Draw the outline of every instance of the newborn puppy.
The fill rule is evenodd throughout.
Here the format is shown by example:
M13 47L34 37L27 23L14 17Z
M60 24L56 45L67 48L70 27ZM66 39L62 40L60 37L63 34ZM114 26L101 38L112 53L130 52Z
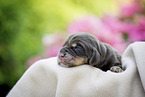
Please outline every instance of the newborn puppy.
M114 72L122 72L121 65L121 55L114 49L109 45L101 42L95 37L92 35L88 33L76 33L67 38L63 46L58 55L58 61L59 65L66 67L71 67L78 66L84 64L88 64L95 67L99 68L104 71L110 70Z

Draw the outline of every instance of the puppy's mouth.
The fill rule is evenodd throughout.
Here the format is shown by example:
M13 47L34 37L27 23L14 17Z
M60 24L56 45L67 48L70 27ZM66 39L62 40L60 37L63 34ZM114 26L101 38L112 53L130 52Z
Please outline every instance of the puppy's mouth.
M73 56L67 52L63 53L60 52L58 56L58 64L64 67L72 67L73 66L72 62L73 64L72 60L74 59L74 56Z
M74 54L73 55L67 52L62 52L64 53L60 52L58 55L58 64L64 67L72 67L84 64L87 62L87 57L83 57L77 56ZM75 55L75 56L74 57L74 55Z

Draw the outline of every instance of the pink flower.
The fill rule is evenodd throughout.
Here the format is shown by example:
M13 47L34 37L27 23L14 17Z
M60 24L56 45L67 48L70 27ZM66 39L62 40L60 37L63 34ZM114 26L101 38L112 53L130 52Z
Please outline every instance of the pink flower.
M45 50L43 54L38 56L33 57L29 59L28 59L26 67L28 68L30 66L35 62L41 59L52 57L58 56L57 55L59 51L62 46L62 44L64 40L64 36L61 32L61 35L60 33L56 33L54 34L49 34L45 35L42 39L43 44L45 48Z
M106 16L102 18L102 21L105 27L112 32L116 32L114 33L118 32L117 33L122 29L122 22L116 17L110 16Z
M63 44L60 43L56 44L48 48L46 48L45 53L44 53L46 58L52 57L56 57L58 55L59 51L62 47L62 45Z
M126 46L126 45L123 39L122 34L123 33L120 33L116 32L120 29L120 25L121 25L118 20L112 17L106 17L102 19L102 20L94 16L86 16L88 17L84 17L81 19L76 20L69 25L68 29L69 33L86 32L90 33L94 35L101 41L107 43L111 45L115 48L117 49L122 53L124 50Z
M79 32L87 32L94 33L98 32L98 30L102 28L102 23L100 19L93 15L89 15L84 17L83 17L76 20L71 23L70 24L68 27L68 32L71 34Z
M61 34L59 33L55 33L57 34L48 34L44 36L42 40L45 47L44 57L46 58L50 57L54 57L57 56L58 53L62 46L62 44L64 40L64 36L61 32Z
M106 17L102 19L105 26L108 29L113 33L113 32L115 33L111 36L119 36L116 38L120 39L118 38L122 38L119 40L123 39L121 35L117 35L117 34L122 33L126 33L128 36L128 42L132 42L137 41L145 40L145 17L140 15L138 16L135 17L137 18L133 18L136 20L132 21L122 21L116 18L110 17Z
M133 42L136 41L140 41L145 40L145 16L144 18L140 17L139 17L136 25L133 26L135 27L130 28L127 32L131 41Z
M139 4L139 0L137 0L137 1L132 4L131 4L127 6L122 7L121 11L122 15L126 17L130 17L134 15L135 13L139 13L143 11L143 9L141 5Z

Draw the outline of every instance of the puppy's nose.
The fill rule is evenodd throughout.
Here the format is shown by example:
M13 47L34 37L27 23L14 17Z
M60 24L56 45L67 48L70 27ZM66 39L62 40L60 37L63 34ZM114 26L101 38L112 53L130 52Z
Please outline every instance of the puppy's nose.
M65 55L64 53L60 53L59 57L62 59L66 56Z

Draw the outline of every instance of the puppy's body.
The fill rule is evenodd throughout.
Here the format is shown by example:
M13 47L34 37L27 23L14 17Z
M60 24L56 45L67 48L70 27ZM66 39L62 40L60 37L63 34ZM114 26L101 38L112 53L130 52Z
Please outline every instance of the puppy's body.
M66 40L64 44L62 49L60 51L58 57L58 63L62 66L68 67L72 67L84 64L88 64L101 69L104 71L110 70L109 69L113 66L117 66L121 67L121 55L114 49L109 45L101 42L95 37L92 35L88 33L77 33L72 35L68 38Z

